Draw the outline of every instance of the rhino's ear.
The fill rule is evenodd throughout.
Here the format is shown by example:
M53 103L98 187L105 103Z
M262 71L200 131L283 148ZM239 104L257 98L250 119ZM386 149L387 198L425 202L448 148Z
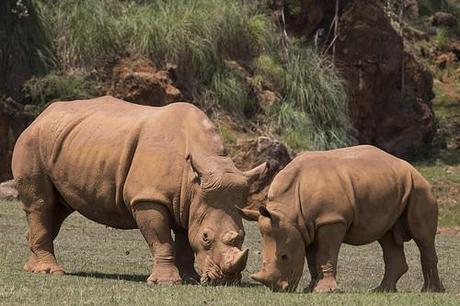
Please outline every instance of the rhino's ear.
M264 163L252 169L245 172L244 173L244 174L248 180L248 183L251 184L255 181L261 178L262 176L267 174L269 170L270 167L268 162L264 162Z
M273 222L278 222L280 218L280 216L278 213L271 211L265 206L260 206L259 209L260 216L261 215L267 218L268 218Z
M194 172L196 172L199 177L205 177L208 172L209 174L209 170L203 162L200 162L201 158L198 156L193 156L190 154L189 154L186 159L189 161L192 168Z
M236 206L235 206L237 210L243 218L249 221L257 221L259 217L259 211L255 210L247 209L242 209Z

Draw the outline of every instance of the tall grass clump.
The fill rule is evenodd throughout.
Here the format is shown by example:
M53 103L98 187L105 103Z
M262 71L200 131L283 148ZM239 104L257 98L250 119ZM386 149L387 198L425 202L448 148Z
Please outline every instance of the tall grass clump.
M317 149L326 149L346 146L352 144L351 133L351 124L348 109L346 91L343 83L333 63L325 56L318 53L312 48L307 47L301 48L294 47L286 63L285 67L286 71L284 81L284 97L283 102L290 105L295 109L305 112L310 118L313 131L312 146Z
M251 106L254 102L250 95L250 90L244 80L237 74L230 71L226 70L214 74L210 83L199 98L202 103L206 103L208 107L220 108L221 109L232 112L238 115L243 115L249 111Z
M2 0L0 3L0 90L4 90L9 94L16 90L14 87L18 86L24 79L29 77L34 74L39 75L43 75L58 65L55 54L52 47L48 36L31 0Z
M268 111L273 119L273 123L281 132L285 140L292 148L301 149L328 149L346 146L354 143L351 134L351 122L348 109L346 90L338 71L327 55L319 54L316 49L294 41L281 56L271 56L266 53L253 60L254 79L257 86L268 86L277 90L282 96L281 103L273 106Z
M436 33L435 40L438 46L441 50L446 50L447 47L450 40L451 35L448 28L442 27L441 27L436 29Z
M114 57L113 56L124 53L124 46L122 38L122 30L120 20L123 13L123 6L120 1L112 0L87 0L83 1L79 0L65 0L59 1L39 0L35 0L38 8L48 32L52 38L60 60L63 65L68 68L87 67L93 66L98 63L101 59Z

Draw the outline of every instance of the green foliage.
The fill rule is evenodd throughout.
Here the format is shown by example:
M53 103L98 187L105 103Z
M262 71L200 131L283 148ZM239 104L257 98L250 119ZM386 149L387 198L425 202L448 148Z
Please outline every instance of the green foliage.
M280 105L275 105L270 111L276 126L280 129L286 143L296 149L327 149L341 147L352 144L353 140L350 135L351 129L350 116L349 118L346 93L343 83L333 63L325 56L320 54L313 48L294 42L289 48L286 55L277 57L267 54L263 54L256 58L253 63L254 74L257 85L266 82L281 93L283 97Z
M14 84L15 80L28 77L32 74L42 75L58 65L53 51L40 19L37 14L31 0L2 0L0 4L0 88L11 86L11 82L14 87L22 84ZM6 88L7 92L12 88Z
M445 50L446 49L448 45L450 40L451 34L449 30L443 27L441 27L436 29L436 33L435 40L438 46L441 50Z
M216 0L145 1L91 0L84 1L68 0L56 2L48 0L35 0L62 63L68 69L93 67L106 58L127 55L141 55L149 57L160 67L170 63L177 65L177 83L191 93L195 101L205 108L218 108L242 116L252 114L259 108L255 103L254 90L267 89L277 91L283 98L280 104L267 111L273 116L275 125L293 147L301 149L322 149L343 146L351 143L345 91L333 66L328 60L305 45L295 43L287 47L280 43L280 34L259 2ZM230 69L224 63L229 60L235 61L254 75L249 85L245 77Z
M250 92L248 86L242 78L229 70L222 72L218 72L213 75L210 85L205 91L201 98L206 105L213 107L218 107L235 114L243 115L248 109L253 102L249 95Z
M271 115L275 124L281 131L281 135L288 146L296 150L303 150L309 148L313 148L312 143L312 139L313 129L309 115L302 111L295 109L293 105L288 103L283 103L273 107Z
M268 82L270 86L271 86L275 89L280 91L283 87L285 74L285 70L273 57L268 54L264 53L254 59L253 63L254 77L257 80L259 76L261 80ZM263 86L260 84L254 84L257 86Z
M286 63L286 71L284 81L284 103L290 104L292 107L309 115L312 124L313 136L313 148L320 149L324 149L340 147L350 145L353 141L350 136L351 126L348 110L346 92L341 79L333 64L327 57L319 55L313 48L294 48Z
M36 111L38 112L49 103L55 101L66 101L80 99L87 99L95 97L98 95L98 88L96 82L86 78L84 74L79 73L65 74L58 72L52 72L43 77L34 77L26 82L23 88L24 95L26 102L36 106Z

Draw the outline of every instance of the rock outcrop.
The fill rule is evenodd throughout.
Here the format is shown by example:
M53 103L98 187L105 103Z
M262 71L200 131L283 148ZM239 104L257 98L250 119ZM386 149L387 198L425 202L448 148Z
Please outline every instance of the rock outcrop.
M434 117L431 104L433 98L431 74L410 54L404 50L402 37L392 24L384 6L385 1L349 0L341 0L338 12L339 18L338 35L335 39L335 61L348 85L350 111L358 142L365 144L372 144L398 156L409 157L420 154L430 143L435 132ZM315 36L315 42L325 45L319 48L327 49L334 39L334 29L329 30L336 13L336 0L300 0L301 13L291 17L287 8L287 28L292 34L310 37ZM406 15L414 16L418 14L417 1L405 0ZM274 1L273 9L277 12L283 9L282 4ZM273 14L274 18L279 18L281 13ZM325 36L320 40L318 36Z
M432 26L439 27L443 27L452 28L457 26L458 24L456 17L449 13L443 12L437 12L430 18L430 22Z
M353 0L344 8L339 23L340 33L336 45L336 60L347 81L350 94L350 109L354 125L358 132L357 138L362 143L374 144L398 156L409 156L417 154L432 140L435 130L431 99L435 96L432 92L432 77L412 56L404 51L401 35L395 30L381 5L375 1Z
M109 88L107 94L121 99L127 101L139 104L154 106L163 106L170 103L183 100L183 98L180 90L174 86L170 75L175 67L170 67L166 70L157 70L150 60L143 58L129 59L131 58L125 58L118 61L112 68L112 74L110 78L111 83Z

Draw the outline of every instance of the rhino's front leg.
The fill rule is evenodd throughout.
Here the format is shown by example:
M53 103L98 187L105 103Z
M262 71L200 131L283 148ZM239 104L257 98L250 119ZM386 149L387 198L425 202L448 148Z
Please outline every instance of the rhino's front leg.
M194 267L195 255L189 241L187 232L182 229L175 229L175 258L176 264L179 270L180 275L182 278L183 282L188 283L196 284L200 282L200 277L197 273Z
M150 276L148 277L147 282L153 284L178 284L182 282L177 268L175 265L174 252L174 242L171 235L171 222L169 212L166 207L160 204L144 202L134 205L133 210L133 214L139 229L147 242L154 258L154 267Z
M304 289L304 292L312 292L313 288L317 285L319 275L316 261L317 251L317 247L316 243L313 243L306 247L306 258L310 274L310 282L308 286Z
M346 231L345 225L340 223L323 225L318 228L316 233L317 253L316 258L317 270L319 273L319 280L312 292L335 292L337 289L336 277L338 256L340 247L343 241Z

